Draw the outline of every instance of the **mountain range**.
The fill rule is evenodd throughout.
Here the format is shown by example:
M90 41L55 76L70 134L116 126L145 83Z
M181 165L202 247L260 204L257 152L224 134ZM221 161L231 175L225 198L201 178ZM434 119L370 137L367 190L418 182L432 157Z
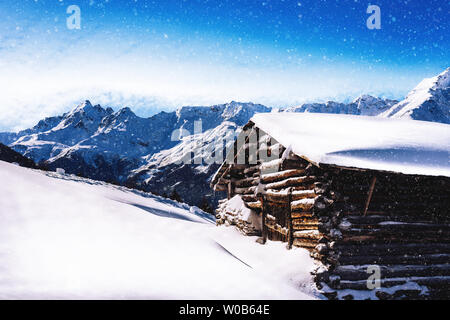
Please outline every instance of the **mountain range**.
M334 113L406 118L411 119L450 123L450 67L438 76L424 80L401 101L386 99L363 95L348 103L340 103L331 101L324 103L311 103L275 110L259 104L234 102L207 107L197 106L186 106L172 112L161 112L149 118L138 117L128 106L117 111L86 101L63 115L45 118L37 123L34 127L18 132L0 132L0 142L10 147L24 156L49 169L63 168L68 173L136 188L167 196L175 194L184 202L205 208L214 204L220 196L213 193L209 187L209 180L217 169L221 161L205 161L208 157L221 155L224 149L232 142L239 130L255 113L266 112L311 112Z

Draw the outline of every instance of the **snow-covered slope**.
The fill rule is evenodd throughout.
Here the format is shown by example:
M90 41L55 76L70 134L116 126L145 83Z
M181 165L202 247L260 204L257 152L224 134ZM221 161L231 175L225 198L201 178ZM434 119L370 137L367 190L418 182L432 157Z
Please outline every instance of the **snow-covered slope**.
M368 95L361 95L350 103L340 103L332 101L329 101L325 103L308 103L298 106L281 109L282 112L298 112L321 113L346 114L361 115L368 115L373 116L378 115L390 108L397 102L396 100L384 99L375 97Z
M416 87L410 92L404 100L396 104L381 115L385 117L404 118L446 123L450 123L450 67L435 77L425 79Z
M307 299L315 295L310 272L314 266L308 252L302 249L286 250L282 243L270 242L264 246L257 244L254 237L242 237L234 228L216 227L209 217L199 209L148 194L91 180L27 169L0 161L0 237L0 299L60 298L65 299L150 299L272 299Z

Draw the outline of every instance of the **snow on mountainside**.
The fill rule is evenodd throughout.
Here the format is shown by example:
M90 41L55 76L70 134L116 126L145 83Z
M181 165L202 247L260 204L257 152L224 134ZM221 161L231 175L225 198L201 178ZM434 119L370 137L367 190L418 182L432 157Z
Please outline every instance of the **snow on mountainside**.
M381 114L399 101L394 100L378 98L368 95L361 95L349 104L330 101L323 103L307 103L300 106L286 108L279 111L284 112L299 112L322 113L344 114L361 115L368 115L373 116Z
M318 297L310 273L315 266L307 251L299 248L287 251L282 243L269 241L264 247L255 242L255 237L242 237L234 228L216 227L211 218L199 209L141 192L92 180L28 169L0 161L0 180L7 183L0 184L0 270L0 299L257 299L306 299Z
M435 77L425 79L409 93L404 100L396 104L381 115L385 117L404 118L446 123L450 124L450 67Z
M205 201L213 203L221 197L218 193L215 198L210 189L209 183L214 173L222 162L226 154L226 148L231 146L235 137L240 131L240 126L233 122L225 121L216 127L197 134L187 136L182 138L179 144L172 148L161 151L145 158L144 164L131 172L130 179L133 185L144 186L148 189L159 194L169 195L171 190L170 186L176 186L176 190L187 203L201 203Z
M64 168L66 172L104 181L132 185L137 181L144 190L170 194L176 184L185 191L182 199L188 199L191 204L200 204L199 193L192 197L192 185L200 184L199 191L204 191L208 195L212 194L208 187L206 172L215 168L205 169L200 177L195 176L198 171L187 167L186 177L193 175L191 179L166 182L164 177L160 177L156 183L147 179L148 186L138 179L142 174L138 169L146 167L146 170L156 163L151 156L183 144L184 137L195 135L195 139L207 137L210 130L214 133L221 130L214 130L226 122L225 127L229 124L235 129L245 124L256 112L271 112L270 108L256 104L235 102L207 107L188 106L179 108L176 112L162 112L149 118L142 118L135 115L130 108L123 108L115 112L110 108L104 109L98 105L93 106L88 100L69 112L59 117L47 118L34 127L15 134L4 133L0 135L0 141L7 143L14 149L37 162L44 162L46 166L53 170L59 167ZM175 131L181 132L181 144L178 136L173 136ZM164 164L172 165L176 162L167 159ZM198 141L190 146L198 145Z

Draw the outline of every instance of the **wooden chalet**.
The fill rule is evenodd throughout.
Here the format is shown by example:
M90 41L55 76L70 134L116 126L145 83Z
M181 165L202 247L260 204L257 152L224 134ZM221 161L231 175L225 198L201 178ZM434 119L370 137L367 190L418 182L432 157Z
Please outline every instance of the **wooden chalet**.
M226 191L228 200L239 194L247 208L251 209L260 220L259 241L264 244L267 239L287 242L288 249L294 246L308 249L319 264L314 276L319 289L329 298L358 298L363 292L381 299L422 298L450 298L450 145L450 126L419 121L383 119L357 116L287 113L256 114L244 128L226 159L213 178L211 185L216 191ZM368 287L368 267L374 265L379 269L381 278L375 289ZM224 212L218 212L218 223L229 223L231 216ZM245 232L250 222L234 220L232 222Z

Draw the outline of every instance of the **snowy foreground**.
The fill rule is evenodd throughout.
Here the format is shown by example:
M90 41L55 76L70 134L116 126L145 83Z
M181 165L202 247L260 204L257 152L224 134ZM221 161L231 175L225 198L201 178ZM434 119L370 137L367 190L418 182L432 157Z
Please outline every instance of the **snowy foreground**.
M302 249L285 250L285 244L270 241L264 246L257 244L254 237L244 237L232 227L216 227L210 217L197 208L147 194L86 179L32 170L0 161L0 299L49 299L53 298L72 299L232 299L309 299L318 297L309 273L315 266L307 251Z

